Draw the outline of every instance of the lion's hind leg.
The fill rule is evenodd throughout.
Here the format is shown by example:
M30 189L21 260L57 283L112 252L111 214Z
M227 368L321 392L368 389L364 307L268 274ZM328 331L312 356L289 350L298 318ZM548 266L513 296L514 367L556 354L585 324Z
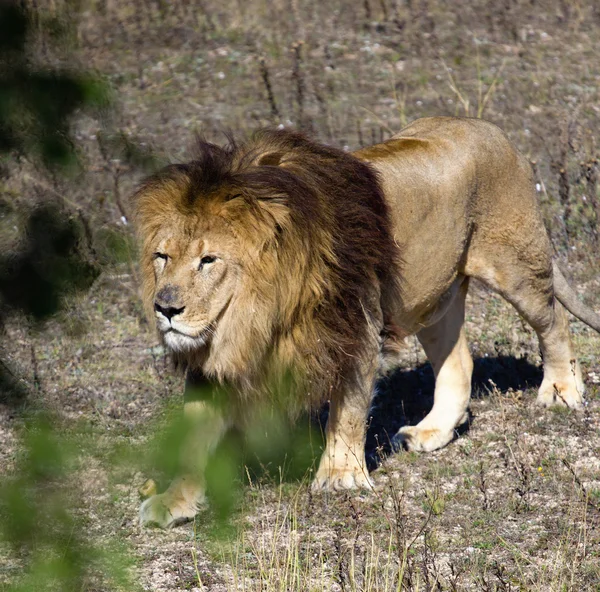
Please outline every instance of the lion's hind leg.
M453 439L455 429L467 420L467 413L471 390L471 379L473 366L464 331L465 300L468 287L468 278L465 278L455 298L442 318L432 325L421 330L417 335L433 367L435 378L434 405L428 415L415 426L403 426L395 437L396 442L403 443L409 450L430 451L443 447Z
M575 357L569 333L567 315L564 308L558 301L554 299L552 324L536 329L542 352L544 367L544 373L543 380L538 393L537 403L543 406L564 405L575 409L581 407L585 389L579 364Z
M569 333L568 320L565 309L554 297L551 256L546 253L539 254L535 251L532 253L524 252L518 257L511 253L505 253L501 259L495 259L481 273L476 259L468 263L474 276L502 295L508 302L512 304L537 333L543 360L544 372L543 380L538 392L537 403L547 407L552 405L567 406L571 408L579 408L583 402L584 386L579 365L575 357Z
M554 405L565 406L575 409L580 407L583 401L584 387L580 367L576 359L570 338L567 315L565 309L553 296L551 291L522 290L506 291L502 294L519 312L537 333L543 360L544 373L543 380L538 392L537 403L546 407Z

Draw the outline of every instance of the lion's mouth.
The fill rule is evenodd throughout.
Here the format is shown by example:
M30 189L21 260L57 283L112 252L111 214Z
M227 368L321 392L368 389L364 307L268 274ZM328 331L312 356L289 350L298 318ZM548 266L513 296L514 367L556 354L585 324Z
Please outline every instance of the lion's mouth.
M210 340L213 332L211 327L209 326L196 333L192 334L171 326L162 331L162 337L166 346L173 351L180 352L196 350L206 346Z
M213 332L213 323L208 323L204 328L197 330L178 320L168 320L162 315L157 315L157 327L161 334L165 336L171 333L192 339L206 338Z
M229 306L231 299L230 298L214 320L198 331L194 330L187 326L182 327L182 322L175 320L169 321L162 316L158 317L158 327L165 345L174 352L181 352L197 350L207 346L211 341L216 329L217 325L222 318Z

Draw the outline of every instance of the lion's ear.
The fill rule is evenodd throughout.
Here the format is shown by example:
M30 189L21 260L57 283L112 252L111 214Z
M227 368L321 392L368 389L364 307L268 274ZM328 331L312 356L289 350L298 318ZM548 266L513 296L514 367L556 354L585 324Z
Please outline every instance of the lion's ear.
M279 151L272 152L268 152L259 156L256 161L256 166L278 166L281 164L283 157L283 153Z

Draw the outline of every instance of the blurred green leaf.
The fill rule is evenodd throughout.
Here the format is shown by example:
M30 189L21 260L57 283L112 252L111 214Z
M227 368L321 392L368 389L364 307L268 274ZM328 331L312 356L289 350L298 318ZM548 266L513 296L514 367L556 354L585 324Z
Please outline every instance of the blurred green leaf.
M66 214L64 210L54 205L48 204L33 210L28 220L21 247L14 252L0 256L0 294L5 305L14 310L19 310L37 319L42 320L55 313L59 308L64 295L90 286L99 273L99 269L85 254L80 247L83 237L83 231L78 220Z
M9 1L0 4L0 152L10 152L25 153L40 157L46 166L64 168L76 162L76 153L70 137L71 118L81 109L104 109L110 104L107 86L97 77L91 74L40 63L28 53L28 37L33 41L39 33L39 27L34 26L34 15L24 2ZM47 27L60 22L58 17L45 22Z
M73 503L79 498L68 480L75 456L75 451L71 443L55 429L52 417L39 413L28 420L22 432L20 448L22 452L12 475L5 478L0 487L0 541L6 541L23 565L21 576L3 590L29 592L48 590L84 590L91 579L107 581L114 583L103 589L128 589L130 585L127 569L132 563L125 548L113 548L109 545L91 543L85 538L86 528L73 512L76 507Z

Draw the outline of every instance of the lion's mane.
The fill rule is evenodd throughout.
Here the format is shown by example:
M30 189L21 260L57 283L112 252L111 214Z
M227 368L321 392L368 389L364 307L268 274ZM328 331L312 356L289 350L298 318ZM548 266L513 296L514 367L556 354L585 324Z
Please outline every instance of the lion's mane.
M227 350L176 354L177 360L191 370L236 385L242 393L258 392L274 374L282 375L290 371L301 378L309 403L320 403L341 381L355 379L364 344L376 318L386 322L386 308L399 297L397 281L399 253L391 235L389 213L375 172L369 165L340 150L315 143L299 133L283 130L268 130L257 133L245 144L222 147L200 140L196 159L186 164L171 165L149 179L138 189L136 205L139 231L145 246L142 255L143 294L147 310L152 311L155 283L149 240L171 215L216 211L225 212L232 232L254 248L258 243L260 255L248 263L247 281L235 302L236 312L227 323L219 323L215 329L231 335Z

